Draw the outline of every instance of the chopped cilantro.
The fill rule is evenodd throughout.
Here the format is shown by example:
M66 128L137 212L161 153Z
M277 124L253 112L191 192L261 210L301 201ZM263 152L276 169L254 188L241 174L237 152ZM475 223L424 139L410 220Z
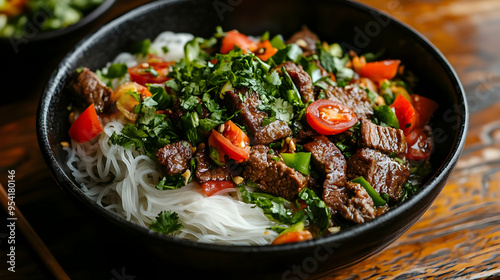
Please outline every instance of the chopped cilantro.
M319 227L320 232L326 230L329 226L330 221L331 217L330 211L328 207L322 199L316 195L314 191L308 188L304 188L298 194L299 198L305 202L307 206L304 210L305 213L308 218Z
M162 190L168 190L177 189L182 187L185 185L186 179L180 174L175 174L177 175L167 176L163 177L162 180L160 180L156 186L157 189Z
M149 227L151 229L159 233L168 234L170 234L177 231L182 228L182 224L179 223L179 218L177 213L169 211L161 211L157 216L155 220L153 220Z
M152 84L148 84L148 88L152 95L153 100L158 103L157 104L156 108L159 109L165 109L171 107L173 103L173 98L169 95L167 93L164 87L159 85Z
M158 104L152 97L148 97L135 108L139 108L137 120L135 124L126 124L120 134L114 133L110 138L111 143L113 144L122 146L128 149L133 146L137 149L142 149L148 156L153 157L157 150L170 143L180 139L172 124L171 120L165 117L165 115L157 114L154 106Z
M280 98L276 98L272 104L271 103L271 108L276 114L276 118L285 122L290 122L292 119L294 115L293 110L294 112L293 106L291 105L286 101Z
M138 43L133 47L132 52L132 53L137 54L141 54L142 56L146 56L150 53L149 52L151 45L151 41L150 39L146 39Z
M413 185L413 184L409 182L405 182L402 186L402 194L400 200L400 202L402 202L406 201L409 197L413 195L419 190L419 186L417 185Z
M265 215L274 220L287 224L294 224L297 222L302 221L304 217L304 213L301 211L296 211L294 214L293 208L291 202L281 197L277 197L273 195L265 193L257 192L249 192L245 186L240 186L239 189L241 193L243 201L250 204L255 204L263 210ZM252 185L257 185L252 182L247 182L247 184Z
M105 74L102 73L102 76L109 79L119 78L124 77L127 72L128 72L128 68L126 64L120 63L113 63L115 64L111 64L107 69L107 73Z
M143 70L144 72L152 74L154 77L158 77L159 75L159 73L151 66L147 67L149 68Z

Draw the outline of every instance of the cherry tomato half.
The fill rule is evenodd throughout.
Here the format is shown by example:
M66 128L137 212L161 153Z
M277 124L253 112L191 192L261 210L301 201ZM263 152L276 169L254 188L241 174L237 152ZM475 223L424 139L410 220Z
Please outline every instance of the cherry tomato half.
M224 124L224 128L222 132L222 135L226 138L233 144L238 147L243 148L247 147L250 143L250 140L248 136L244 133L242 129L235 124L230 120Z
M422 128L416 128L410 133L405 137L408 145L406 155L405 155L407 159L418 161L422 161L427 159L430 157L433 147L432 139L428 135Z
M359 120L352 109L339 102L331 100L321 99L313 102L307 108L306 118L309 125L320 134L327 135L332 135L340 133L352 127Z
M416 94L412 94L411 96L412 102L412 104L418 114L419 117L418 122L418 127L422 128L426 125L427 125L431 117L434 112L439 106L436 102L428 98Z
M170 79L167 77L169 68L171 63L167 62L160 57L155 55L150 54L146 63L142 63L128 69L130 76L131 80L144 86L149 83L152 84L160 84Z
M249 158L249 150L239 147L234 144L220 133L215 130L212 130L211 134L208 141L210 145L214 145L220 153L227 155L228 157L237 161L241 161L245 160Z

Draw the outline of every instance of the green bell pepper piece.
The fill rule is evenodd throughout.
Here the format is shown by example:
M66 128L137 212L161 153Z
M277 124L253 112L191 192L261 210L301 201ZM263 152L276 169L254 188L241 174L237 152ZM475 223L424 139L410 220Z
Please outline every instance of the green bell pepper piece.
M373 188L362 176L356 178L351 182L358 183L364 187L372 199L374 203L375 206L382 206L386 204L387 203Z
M311 153L305 152L299 152L297 153L282 153L280 154L283 159L284 163L289 167L293 168L305 175L309 175L309 170L311 155Z
M380 121L386 124L391 127L398 129L400 128L399 126L399 122L394 112L389 106L385 105L381 105L373 108L375 117Z

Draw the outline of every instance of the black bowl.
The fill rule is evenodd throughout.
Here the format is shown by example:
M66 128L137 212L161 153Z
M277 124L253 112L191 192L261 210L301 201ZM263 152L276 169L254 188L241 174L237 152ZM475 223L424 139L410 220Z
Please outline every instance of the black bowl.
M134 243L140 244L149 253L163 260L195 268L229 270L234 269L259 271L276 270L284 272L283 276L301 276L296 273L310 273L319 269L333 269L352 264L378 252L395 240L411 227L428 208L442 189L456 164L465 141L468 121L468 112L464 92L454 71L440 52L427 40L412 29L388 15L363 5L348 1L250 1L168 1L154 2L130 12L105 26L79 43L73 51L69 53L49 80L38 107L37 131L40 148L55 180L80 205L94 214L121 235L133 236ZM158 234L140 226L130 223L97 205L83 194L65 165L66 157L59 142L68 140L67 106L70 98L62 93L71 73L77 68L84 66L94 69L102 67L119 53L128 50L131 45L145 38L153 38L162 31L187 32L200 36L210 36L219 24L226 30L235 28L247 34L258 35L267 30L272 34L281 33L286 37L299 29L304 23L327 42L339 42L345 49L352 49L360 53L376 52L385 46L387 57L398 58L419 77L420 81L416 91L437 101L441 106L435 114L434 128L435 148L432 157L432 172L421 189L407 201L372 221L357 225L333 235L299 243L274 246L249 247L245 246L225 246L197 243Z

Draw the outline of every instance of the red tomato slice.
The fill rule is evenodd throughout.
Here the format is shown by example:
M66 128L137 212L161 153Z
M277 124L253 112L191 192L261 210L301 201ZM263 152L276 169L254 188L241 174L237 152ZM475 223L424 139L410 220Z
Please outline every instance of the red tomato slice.
M271 57L278 52L278 49L273 47L268 39L263 41L258 43L257 45L257 49L255 52L256 56L261 59L261 60L266 61Z
M237 161L241 161L245 160L249 158L249 153L246 149L239 147L235 145L228 139L218 132L213 129L209 138L209 144L214 143L215 147L222 153L228 156L228 157Z
M395 110L396 116L399 122L400 130L401 128L406 136L417 126L418 120L418 114L410 102L404 96L400 94L396 98L394 102L389 106Z
M284 233L278 236L272 243L272 245L276 245L289 243L293 243L312 239L313 237L311 233L307 230L303 230L301 231L297 231Z
M222 135L226 138L234 145L238 147L243 148L247 147L250 143L250 140L248 136L242 131L240 127L239 127L230 120L224 124L224 129L222 133Z
M222 43L220 51L223 55L234 49L235 46L237 46L244 51L242 52L245 53L249 50L250 52L254 52L257 48L257 46L253 41L252 39L236 30L232 30L227 32L225 37L223 38L221 43Z
M321 99L315 101L308 106L306 117L308 124L319 133L325 135L332 135L340 133L352 127L359 120L352 109L339 102L331 100Z
M150 54L147 63L142 63L128 69L130 76L131 80L144 86L149 83L152 84L159 84L163 83L169 79L167 76L169 67L170 67L171 63L165 61L159 56Z
M366 77L374 81L380 81L384 79L388 79L388 80L392 79L396 76L397 72L400 62L400 60L382 60L384 61L379 61L366 63L361 70L361 76Z
M412 94L411 97L413 106L417 112L419 117L418 127L422 128L426 125L427 125L431 117L434 112L439 106L436 102L430 99L416 94Z
M69 130L69 135L71 138L79 143L83 143L88 141L92 139L98 135L103 131L103 128L98 117L93 103L75 120L75 121L72 125Z
M202 183L201 187L203 192L208 196L210 196L216 193L221 190L229 188L234 188L235 184L231 181L209 181Z
M407 146L408 146L406 154L406 158L411 160L420 161L427 160L430 156L432 151L433 145L432 141L424 131L420 128L416 128L410 133L406 136Z

